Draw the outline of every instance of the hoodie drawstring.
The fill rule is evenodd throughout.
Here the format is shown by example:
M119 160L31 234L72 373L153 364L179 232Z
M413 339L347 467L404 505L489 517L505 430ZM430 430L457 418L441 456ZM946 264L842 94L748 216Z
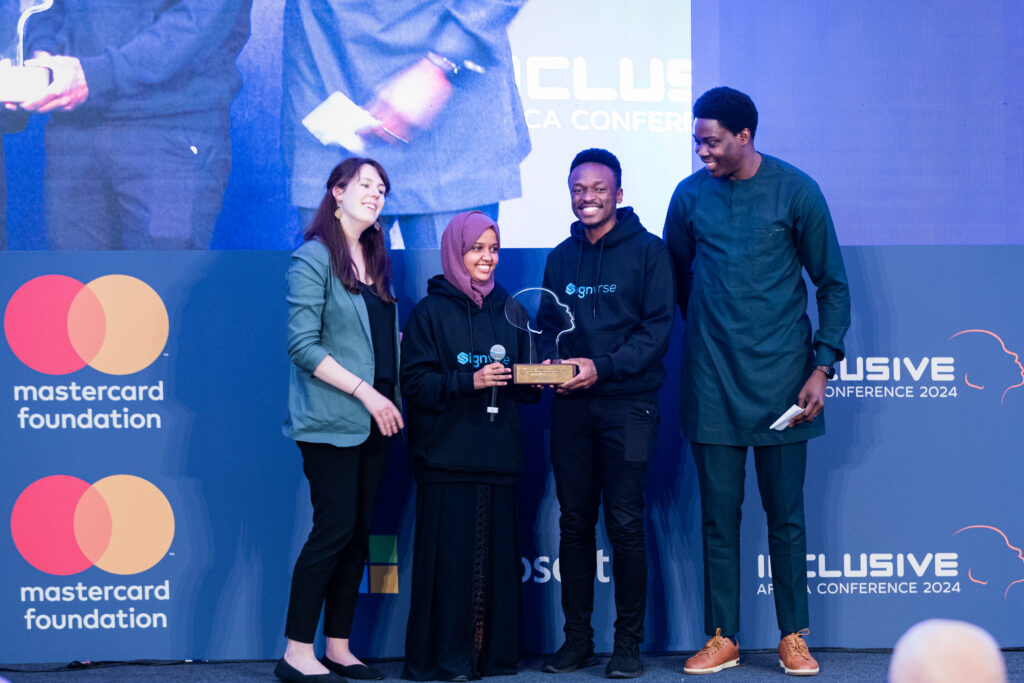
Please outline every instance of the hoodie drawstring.
M581 273L584 247L582 241L578 241L579 247L577 269L575 279L576 286L580 287L580 277ZM574 318L576 317L578 297L573 295L573 301L572 314Z
M594 280L595 284L594 289L594 293L592 309L592 318L596 320L597 314L597 304L600 291L600 279L605 241L602 237L599 253L596 276Z
M600 289L599 285L603 260L603 253L605 242L604 237L600 241L599 252L596 273L593 279L594 285L594 294L592 300L592 318L596 320L597 314L597 301ZM582 268L584 245L582 241L578 241L579 247L579 254L575 281L578 289L582 285L580 279ZM576 315L576 308L578 297L573 297L573 308L572 313L575 318Z
M467 299L465 302L467 317L467 322L469 334L469 344L470 354L475 353L475 348L473 329L471 302ZM489 315L495 345L500 343L494 315L493 298L489 296L485 298L488 303Z
M472 320L472 314L469 300L465 301L467 317L467 323L469 335L469 352L474 354L474 340Z
M489 307L490 313L490 319L492 328L492 332L496 343L500 343L498 338L498 334L494 316L493 301L492 297L488 296L487 299Z

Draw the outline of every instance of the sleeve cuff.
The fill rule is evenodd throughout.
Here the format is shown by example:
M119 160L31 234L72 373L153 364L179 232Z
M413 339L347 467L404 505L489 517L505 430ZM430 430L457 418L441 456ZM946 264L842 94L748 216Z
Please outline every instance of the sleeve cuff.
M300 367L305 370L311 375L314 373L317 368L329 354L325 348L319 346L310 350L301 356L296 363Z
M25 128L29 118L29 112L25 111L12 111L2 110L0 113L0 134L16 133L21 131Z
M462 395L469 395L475 393L473 378L473 373L469 372L461 372L457 374L457 378L459 390Z
M441 28L438 32L430 49L437 53L459 64L469 61L486 66L493 64L494 60L489 51L477 38L467 31L454 19L443 23Z
M610 377L612 370L612 363L610 358L606 356L594 359L593 360L597 374L597 381L600 382Z
M836 350L824 344L819 344L815 353L814 365L834 365L840 358L840 357Z
M90 100L104 100L116 90L111 54L107 53L98 56L85 58L80 60L89 91Z
M26 39L25 50L26 59L30 57L37 51L44 51L52 55L59 54L59 49L57 41L51 37L39 38L32 38L30 37Z

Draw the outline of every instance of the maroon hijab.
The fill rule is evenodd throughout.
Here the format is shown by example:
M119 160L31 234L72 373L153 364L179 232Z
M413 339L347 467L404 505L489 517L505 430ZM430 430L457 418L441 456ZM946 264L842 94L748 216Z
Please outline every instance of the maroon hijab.
M493 290L494 285L493 270L490 278L485 282L478 282L471 277L464 264L463 257L473 246L487 229L493 229L500 244L500 234L496 223L480 211L461 212L451 219L441 238L441 252L442 268L445 279L481 307L484 298Z

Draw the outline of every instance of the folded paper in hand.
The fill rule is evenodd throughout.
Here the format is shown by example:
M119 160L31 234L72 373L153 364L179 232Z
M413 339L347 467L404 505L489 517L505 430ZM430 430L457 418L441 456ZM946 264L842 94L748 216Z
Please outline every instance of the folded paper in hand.
M771 430L781 431L785 430L789 425L789 421L794 417L804 412L804 409L795 404L794 404L779 417L770 427Z
M334 92L303 119L302 124L324 145L339 145L354 153L361 154L365 149L366 143L357 131L378 126L380 122L364 109L356 104L341 92Z

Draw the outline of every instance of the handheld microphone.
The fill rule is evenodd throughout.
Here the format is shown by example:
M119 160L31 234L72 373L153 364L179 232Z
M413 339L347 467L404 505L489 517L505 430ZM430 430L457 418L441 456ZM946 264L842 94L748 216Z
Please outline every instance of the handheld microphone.
M486 410L489 415L490 422L494 422L496 414L500 411L497 406L498 392L498 387L494 386L492 389L490 403ZM506 356L506 349L500 344L494 344L491 348L489 352L492 361L499 362Z

